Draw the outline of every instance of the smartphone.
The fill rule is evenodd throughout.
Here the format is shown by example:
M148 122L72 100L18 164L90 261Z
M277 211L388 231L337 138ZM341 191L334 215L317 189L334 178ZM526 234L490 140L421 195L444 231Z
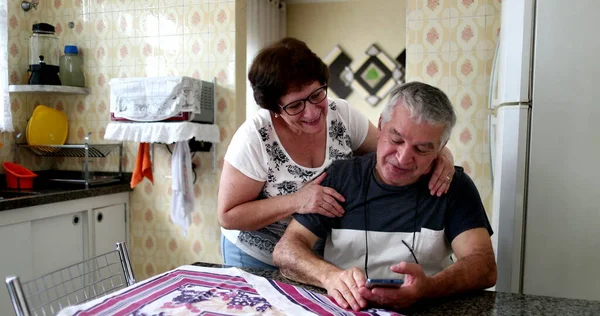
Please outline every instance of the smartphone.
M401 287L404 282L403 279L367 279L366 286L366 288L370 288L369 289L377 287L397 288Z

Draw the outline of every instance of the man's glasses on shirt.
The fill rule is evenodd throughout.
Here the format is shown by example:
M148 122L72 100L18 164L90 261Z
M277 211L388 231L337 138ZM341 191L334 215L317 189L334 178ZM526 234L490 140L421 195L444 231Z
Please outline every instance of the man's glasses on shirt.
M289 103L283 106L279 105L287 114L292 116L300 114L304 110L306 106L307 101L313 104L317 104L323 101L327 96L327 85L323 85L315 90L306 98L297 100Z
M364 225L365 239L365 256L364 267L365 275L367 279L369 278L368 273L368 257L369 253L368 246L368 226L367 203L367 198L369 193L369 189L371 182L371 177L375 177L374 171L376 169L372 168L371 173L367 178L367 182L365 196L363 201L364 215L364 219L365 227ZM413 228L412 247L404 240L401 241L409 250L416 264L420 264L419 263L416 256L414 251L415 249L414 247L417 223L417 219L419 202L419 198L417 195L414 209L415 213Z

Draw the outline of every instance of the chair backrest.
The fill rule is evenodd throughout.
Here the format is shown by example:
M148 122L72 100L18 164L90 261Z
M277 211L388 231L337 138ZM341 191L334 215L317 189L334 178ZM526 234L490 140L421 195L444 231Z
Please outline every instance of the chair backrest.
M134 284L135 280L126 243L118 242L115 250L72 265L47 274L22 284L17 276L6 276L6 282L12 303L17 316L42 315L54 315L67 306L83 303Z

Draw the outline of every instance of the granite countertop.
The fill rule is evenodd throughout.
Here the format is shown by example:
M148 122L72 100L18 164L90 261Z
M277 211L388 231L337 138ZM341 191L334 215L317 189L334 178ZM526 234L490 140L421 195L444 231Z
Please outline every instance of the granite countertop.
M0 212L2 211L21 208L66 201L125 192L131 191L129 180L132 174L124 174L122 181L92 186L87 189L81 184L65 184L53 182L47 182L42 179L34 181L34 188L29 190L20 190L0 189ZM0 183L0 188L5 188L4 183ZM43 176L43 172L39 173Z
M481 291L473 293L458 295L441 299L423 301L409 309L402 311L403 314L414 315L600 315L600 301L593 301L518 294L496 292L490 291ZM245 268L243 270L256 275L294 285L302 286L321 293L326 293L323 289L305 285L286 279L276 270L269 270ZM196 262L197 266L222 268L229 267L224 265Z

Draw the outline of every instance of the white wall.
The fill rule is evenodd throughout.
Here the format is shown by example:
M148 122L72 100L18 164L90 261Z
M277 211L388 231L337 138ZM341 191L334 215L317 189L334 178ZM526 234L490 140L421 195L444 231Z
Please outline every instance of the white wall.
M325 58L335 45L339 45L352 60L351 68L356 69L365 55L366 49L372 44L376 44L393 59L406 47L405 35L406 31L406 2L402 0L365 0L343 1L295 1L287 4L287 35L305 41L310 48L321 58ZM375 108L364 100L365 96L354 90L347 99L350 103L366 115L375 125L386 99L379 102ZM330 90L331 96L337 96Z

